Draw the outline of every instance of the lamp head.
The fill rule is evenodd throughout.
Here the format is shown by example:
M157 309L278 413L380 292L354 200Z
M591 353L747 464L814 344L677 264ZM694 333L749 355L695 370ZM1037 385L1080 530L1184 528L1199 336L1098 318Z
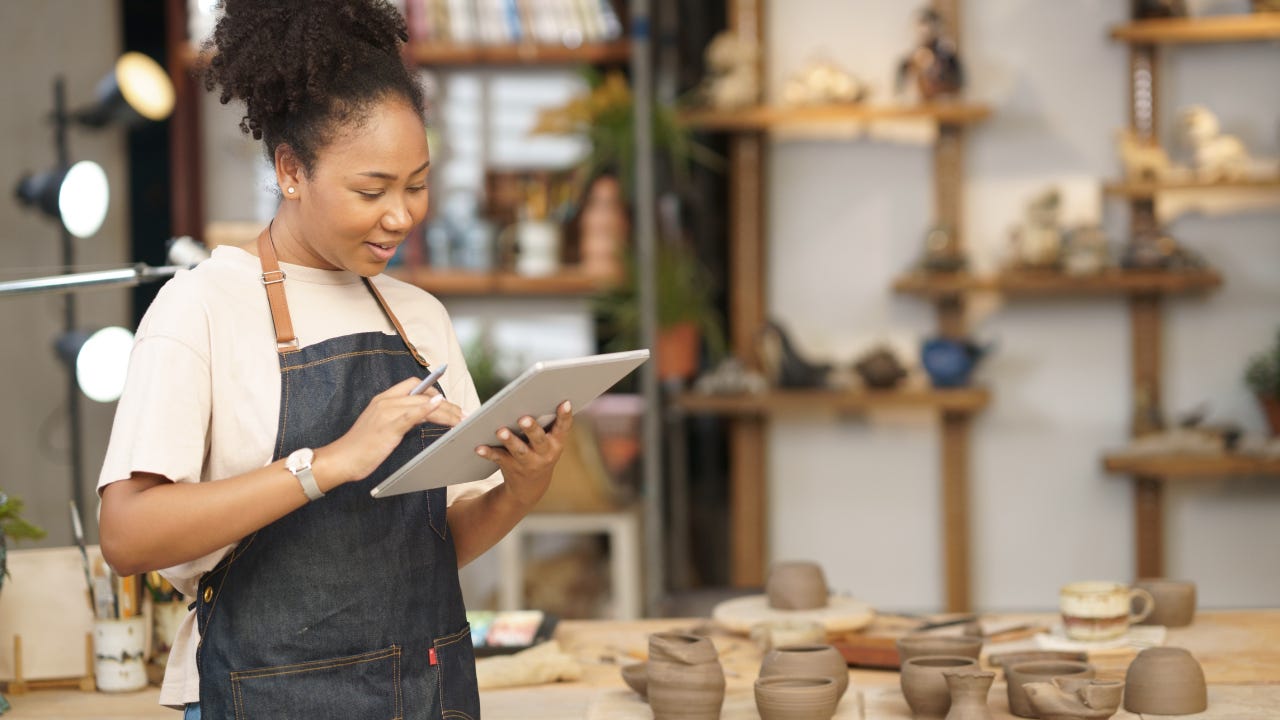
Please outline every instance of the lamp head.
M70 366L74 368L78 386L85 395L96 402L112 402L118 399L122 393L127 375L128 362L134 340L133 333L122 327L107 327L91 333L83 330L76 330L64 333L55 341L55 348L59 357Z
M95 92L96 99L93 104L74 113L73 118L83 125L98 128L111 124L118 124L130 127L166 119L172 112L175 101L175 91L169 76L157 62L142 53L128 51L118 59L113 70L100 81Z
M37 208L50 217L61 221L69 232L77 237L86 238L96 234L105 220L109 203L109 188L106 174L100 166L90 161L80 161L65 170L56 170L21 178L14 194L22 204Z

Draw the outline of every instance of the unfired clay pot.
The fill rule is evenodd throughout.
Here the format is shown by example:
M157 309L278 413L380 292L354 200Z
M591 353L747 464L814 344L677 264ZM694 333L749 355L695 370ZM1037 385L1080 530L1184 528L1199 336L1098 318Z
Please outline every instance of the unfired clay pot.
M835 713L839 698L834 680L827 677L783 676L759 677L754 686L756 705L762 720L829 720Z
M913 634L900 638L896 643L901 662L917 657L942 655L968 657L978 660L983 644L982 638L973 636L944 636L925 634Z
M845 659L837 649L830 645L799 645L777 648L766 654L762 661L759 677L783 676L798 677L830 677L836 682L837 696L842 698L848 686L849 678L848 667Z
M1033 661L1005 667L1008 702L1011 712L1019 717L1030 718L1037 717L1023 688L1023 684L1033 682L1051 682L1053 678L1059 677L1093 679L1095 670L1092 666L1084 662L1068 661Z
M990 688L996 673L973 670L946 671L944 675L950 694L950 707L944 720L991 720L992 716L987 700Z
M1050 683L1040 682L1026 683L1023 687L1033 708L1042 720L1104 720L1110 717L1118 710L1126 683L1118 681L1108 682L1058 677Z
M766 592L770 608L789 610L807 610L827 606L829 592L824 573L818 564L810 562L782 562L774 565L770 570L766 584Z
M1207 708L1207 690L1202 667L1186 649L1173 647L1152 647L1142 651L1131 663L1126 675L1125 709L1133 713L1164 715L1183 715L1204 712Z
M643 698L647 700L648 666L648 662L640 662L621 666L621 672L622 678L626 684Z
M1169 627L1184 627L1192 623L1196 608L1196 586L1193 582L1161 579L1140 579L1133 584L1134 587L1144 589L1151 594L1154 600L1154 608L1150 615L1139 624L1162 625Z
M949 671L968 670L978 671L977 661L972 658L956 656L927 656L912 659L903 663L900 678L901 688L906 701L916 718L942 720L950 708L951 696L944 673Z
M648 700L656 720L718 720L725 693L725 678L715 647L708 638L674 633L655 633L650 636L647 681Z

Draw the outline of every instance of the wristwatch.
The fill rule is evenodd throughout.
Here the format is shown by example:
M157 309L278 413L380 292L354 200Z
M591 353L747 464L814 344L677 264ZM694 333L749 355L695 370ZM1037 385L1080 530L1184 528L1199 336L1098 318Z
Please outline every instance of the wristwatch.
M304 492L310 501L315 501L325 496L319 487L312 471L312 464L315 452L309 448L301 448L290 454L286 461L286 467L298 480Z

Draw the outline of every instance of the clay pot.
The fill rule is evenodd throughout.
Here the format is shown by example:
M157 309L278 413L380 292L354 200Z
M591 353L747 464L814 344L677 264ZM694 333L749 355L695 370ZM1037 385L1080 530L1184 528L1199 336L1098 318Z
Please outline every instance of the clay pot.
M854 367L866 386L872 389L891 389L897 386L907 375L907 371L892 350L886 347L876 347L861 357L856 363Z
M1273 437L1280 436L1280 398L1258 395L1259 402L1262 406L1267 419L1269 428Z
M981 637L969 636L944 636L924 634L913 634L900 638L896 644L901 662L918 657L942 655L968 657L978 660L983 643Z
M642 698L647 700L648 668L648 662L639 662L621 666L621 674L624 682Z
M828 720L834 715L839 699L835 682L830 677L774 676L757 678L754 687L756 705L762 720Z
M900 678L901 689L908 705L916 718L941 720L949 710L951 701L950 693L944 673L962 670L978 670L977 661L972 658L956 656L925 656L911 659L903 663Z
M782 676L793 677L831 677L836 684L838 698L843 696L848 687L849 679L848 667L845 659L837 649L830 645L797 645L778 648L767 653L763 659L759 673L760 677Z
M766 584L766 592L770 608L789 610L807 610L825 607L828 601L829 591L822 569L818 564L810 562L782 562L774 565L770 570Z
M1095 671L1092 666L1084 662L1068 661L1034 661L1007 666L1005 670L1008 701L1011 713L1020 717L1029 718L1037 717L1023 688L1023 684L1033 682L1050 682L1057 677L1092 679Z
M715 647L708 638L674 633L655 633L650 636L647 675L648 700L656 720L718 720L725 693L725 678Z
M1140 579L1134 583L1134 587L1146 590L1154 598L1154 608L1150 615L1139 624L1162 625L1169 627L1184 627L1192 623L1196 608L1196 586L1193 582L1161 579Z
M1136 714L1183 715L1204 712L1207 707L1207 690L1202 667L1186 649L1173 647L1154 647L1143 650L1131 663L1126 675L1125 709Z
M962 670L945 672L944 676L950 693L950 707L944 720L991 720L992 716L987 700L989 691L995 676L995 672L986 672Z
M1110 717L1118 710L1126 683L1117 681L1107 682L1058 677L1052 683L1032 682L1024 685L1029 701L1041 720L1103 720Z
M698 371L701 335L698 326L692 322L685 322L660 329L657 339L657 373L661 380L683 380L694 376Z

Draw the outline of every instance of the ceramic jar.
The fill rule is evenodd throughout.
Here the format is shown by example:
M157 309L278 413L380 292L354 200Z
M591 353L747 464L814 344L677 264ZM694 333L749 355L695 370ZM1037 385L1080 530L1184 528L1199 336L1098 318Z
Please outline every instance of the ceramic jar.
M756 705L762 720L829 720L834 715L839 699L835 682L829 677L772 676L757 678L754 687Z
M836 683L837 697L842 697L847 689L849 680L848 666L844 658L837 649L830 645L815 645L782 646L767 653L763 659L759 673L760 677L782 676L799 677L805 676L822 677L830 677Z
M1161 579L1140 579L1134 583L1134 587L1146 590L1154 598L1154 609L1141 624L1156 625L1163 625L1167 627L1185 627L1192 623L1196 609L1196 586L1193 582Z
M829 592L824 573L818 564L810 562L783 562L774 565L769 572L766 584L766 590L769 606L774 609L793 610L809 610L827 606Z
M978 671L977 661L972 658L956 656L927 656L910 659L902 664L900 679L902 692L906 701L916 718L923 720L941 720L949 711L951 699L950 692L944 673L965 670Z
M950 695L950 707L944 720L992 720L992 715L988 705L988 693L996 675L992 672L984 672L973 670L945 671L944 676Z
M1125 709L1133 713L1163 715L1184 715L1204 712L1207 707L1207 689L1202 667L1186 649L1174 647L1152 647L1144 650L1133 660L1126 674Z
M718 720L725 693L725 678L715 647L708 638L674 633L656 633L650 636L647 675L648 700L656 720Z
M624 682L642 698L647 700L648 668L648 662L639 662L621 666L621 674Z
M896 643L901 663L916 657L943 655L969 657L978 660L983 644L982 638L973 636L944 636L925 634L913 634L900 638Z
M1022 686L1026 683L1035 682L1049 682L1058 677L1068 678L1093 679L1095 671L1093 667L1087 663L1075 661L1034 661L1009 665L1005 669L1008 703L1011 711L1014 715L1025 718L1036 718L1037 716Z

